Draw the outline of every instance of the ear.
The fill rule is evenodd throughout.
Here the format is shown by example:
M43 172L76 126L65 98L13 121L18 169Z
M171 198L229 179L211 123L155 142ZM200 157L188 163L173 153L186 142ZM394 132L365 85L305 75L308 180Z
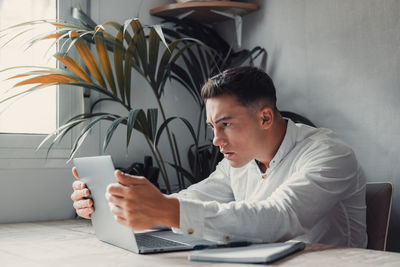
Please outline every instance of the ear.
M269 129L273 124L274 120L274 111L272 108L265 106L264 107L260 109L259 115L260 121L260 126L265 130Z

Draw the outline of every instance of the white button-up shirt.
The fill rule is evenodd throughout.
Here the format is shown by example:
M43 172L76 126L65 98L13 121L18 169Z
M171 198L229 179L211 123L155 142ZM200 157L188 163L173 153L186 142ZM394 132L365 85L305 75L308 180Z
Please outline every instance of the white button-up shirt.
M352 150L341 141L329 129L314 128L288 120L287 130L283 141L266 172L262 173L255 160L239 168L232 168L226 159L222 160L210 177L174 195L180 201L180 228L173 231L222 242L238 240L246 240L256 242L275 242L293 239L315 243L322 243L355 247L367 247L366 222L365 179Z

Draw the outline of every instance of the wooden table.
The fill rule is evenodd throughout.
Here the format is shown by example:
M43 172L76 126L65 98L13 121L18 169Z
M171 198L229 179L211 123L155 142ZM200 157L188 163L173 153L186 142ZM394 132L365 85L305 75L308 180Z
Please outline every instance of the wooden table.
M140 255L100 242L95 236L89 220L67 220L65 221L7 224L0 225L0 266L27 266L31 267L42 266L116 266L120 267L125 266L155 267L163 266L260 266L258 265L229 264L219 263L191 262L186 259L189 252L179 252L145 255ZM307 244L305 250L272 264L279 266L305 266L310 267L319 266L377 266L381 267L388 266L400 267L400 253L383 252L371 250L337 247L319 244Z

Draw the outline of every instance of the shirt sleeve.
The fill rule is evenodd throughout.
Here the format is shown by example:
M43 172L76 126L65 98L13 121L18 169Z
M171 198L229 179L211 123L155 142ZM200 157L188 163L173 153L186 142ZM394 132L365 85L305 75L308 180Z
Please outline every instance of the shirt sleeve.
M357 180L358 174L358 165L353 152L345 146L337 146L337 144L324 144L315 148L311 147L308 153L303 154L296 171L265 200L257 201L233 201L226 203L201 199L180 198L180 232L216 241L223 242L239 240L246 240L254 242L270 242L285 241L303 234L328 213L332 207L351 193Z
M206 203L210 201L214 201L220 203L226 203L234 200L234 197L230 183L230 180L226 164L229 164L223 159L217 166L215 171L207 178L200 182L190 186L186 189L174 194L168 195L171 197L175 197L179 199L180 205L180 221L186 222L188 217L193 219L195 222L196 218L192 214L197 212L194 210L181 209L185 199L190 200L190 202ZM186 231L181 231L182 227L180 228L172 228L173 231L177 233L185 233L192 228L185 227ZM198 220L203 220L204 216L196 216Z
M217 166L215 171L207 178L200 182L190 186L186 189L174 194L169 195L175 197L179 199L187 199L201 201L216 201L222 203L228 202L234 200L234 197L230 183L230 179L228 174L227 165L228 163L223 159Z

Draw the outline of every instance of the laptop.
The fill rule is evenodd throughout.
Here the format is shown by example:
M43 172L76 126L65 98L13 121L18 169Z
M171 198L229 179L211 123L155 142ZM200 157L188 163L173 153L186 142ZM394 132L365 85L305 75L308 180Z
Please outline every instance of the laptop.
M81 181L83 181L91 192L91 198L93 199L95 212L91 215L92 224L98 239L110 244L133 252L141 254L174 251L191 250L198 246L211 246L217 244L207 240L185 235L177 234L173 233L170 229L166 229L155 231L137 232L116 222L109 208L108 202L105 197L106 189L109 184L114 183L118 183L114 175L115 169L110 155L105 156L75 158L73 161L76 167Z

